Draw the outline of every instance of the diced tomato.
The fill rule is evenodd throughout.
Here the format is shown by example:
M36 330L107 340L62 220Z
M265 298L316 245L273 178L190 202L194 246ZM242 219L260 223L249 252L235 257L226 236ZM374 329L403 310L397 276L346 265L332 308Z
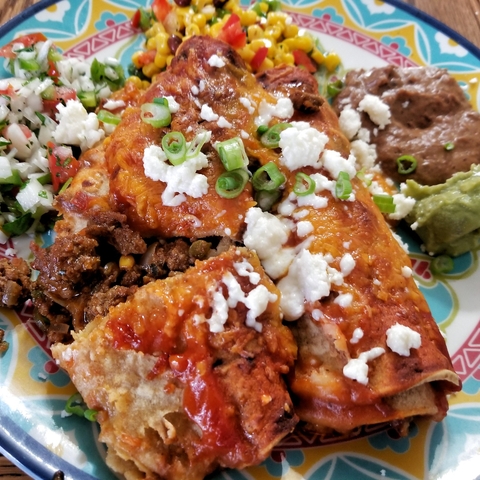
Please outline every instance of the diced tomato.
M139 28L141 12L140 13L140 9L137 9L131 20L131 23L134 28Z
M13 45L20 43L24 45L24 47L28 47L38 42L42 41L46 41L47 39L43 33L31 33L33 34L28 34L15 39L10 42L4 46L0 48L0 57L11 58L15 58L16 55L13 51Z
M264 46L258 49L251 61L250 64L253 71L257 71L267 56L268 51L268 47Z
M67 100L73 100L77 99L77 95L75 90L68 87L62 86L53 86L53 94L51 98L43 98L43 108L45 113L54 119L57 112L57 105L60 103L66 104Z
M156 50L148 50L143 52L136 58L136 64L138 61L138 66L139 64L140 68L145 65L147 65L153 62L154 62L156 54Z
M6 95L12 98L13 97L15 96L15 91L14 87L10 84L8 84L8 86L6 88L2 89L0 89L0 95Z
M71 147L61 146L57 145L52 142L48 142L47 147L49 166L52 178L52 184L55 192L58 192L61 186L78 171L80 163L73 155Z
M297 49L292 52L294 59L294 61L297 66L304 67L307 71L311 73L315 73L317 71L317 67L313 60L307 55L307 53L302 50Z
M169 0L154 0L152 6L152 10L155 16L158 21L163 21L171 10L172 10L172 5L167 1Z
M220 31L218 38L224 41L230 45L234 48L241 48L246 45L246 34L243 30L241 24L240 18L236 13L232 13L227 21Z

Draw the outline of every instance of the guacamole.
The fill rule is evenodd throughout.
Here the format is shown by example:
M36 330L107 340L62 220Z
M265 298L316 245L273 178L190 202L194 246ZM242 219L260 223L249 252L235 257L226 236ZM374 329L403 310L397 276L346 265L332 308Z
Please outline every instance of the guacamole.
M420 185L415 180L406 180L406 186L401 191L406 195L416 199L415 206L405 219L422 240L428 254L446 254L452 256L457 256L480 246L480 165L473 165L469 171L456 173L444 183L431 186Z

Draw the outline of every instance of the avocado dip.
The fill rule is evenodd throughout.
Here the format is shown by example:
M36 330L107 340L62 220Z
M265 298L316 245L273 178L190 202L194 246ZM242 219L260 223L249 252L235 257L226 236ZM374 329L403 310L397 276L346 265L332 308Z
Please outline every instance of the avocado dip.
M480 165L473 165L469 171L456 173L444 183L431 186L421 185L413 180L407 180L402 192L406 196L414 197L417 201L406 220L423 241L426 250L430 255L442 254L457 256L480 246Z

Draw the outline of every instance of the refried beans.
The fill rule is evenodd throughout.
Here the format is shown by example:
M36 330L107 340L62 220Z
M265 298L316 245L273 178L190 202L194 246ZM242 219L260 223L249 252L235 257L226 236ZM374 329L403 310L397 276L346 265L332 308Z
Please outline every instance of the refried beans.
M362 126L370 131L370 143L376 145L377 157L376 162L380 165L384 173L393 179L402 182L409 178L414 179L421 184L432 185L443 183L456 172L469 170L471 165L480 163L480 114L473 109L456 80L448 74L447 70L431 67L400 68L391 65L370 70L353 70L348 73L345 80L345 87L335 99L334 106L338 115L347 106L356 109L366 94L378 96L390 109L390 123L382 129L372 122L367 113L360 112ZM413 155L418 162L416 170L409 174L399 174L396 159L404 155Z

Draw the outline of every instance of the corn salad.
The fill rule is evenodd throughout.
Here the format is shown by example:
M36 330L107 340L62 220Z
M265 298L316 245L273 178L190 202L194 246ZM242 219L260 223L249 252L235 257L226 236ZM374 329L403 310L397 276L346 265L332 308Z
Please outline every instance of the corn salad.
M240 7L238 0L230 0L220 5L218 0L175 0L174 5L165 0L153 0L152 10L140 8L132 20L133 25L144 30L146 38L146 50L135 52L132 57L132 66L129 70L130 74L150 79L163 70L170 64L179 45L192 35L206 35L224 40L236 49L244 60L249 70L255 73L280 65L295 65L303 67L314 73L322 66L329 73L335 72L340 63L339 55L333 52L327 53L321 51L316 41L308 32L294 24L290 15L280 10L280 0L259 0L246 10Z

